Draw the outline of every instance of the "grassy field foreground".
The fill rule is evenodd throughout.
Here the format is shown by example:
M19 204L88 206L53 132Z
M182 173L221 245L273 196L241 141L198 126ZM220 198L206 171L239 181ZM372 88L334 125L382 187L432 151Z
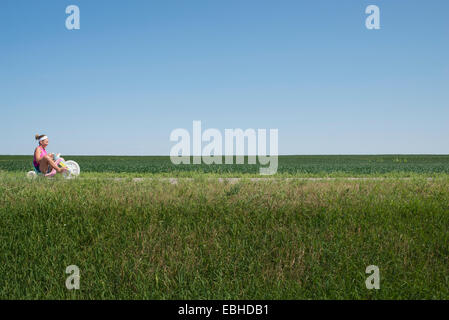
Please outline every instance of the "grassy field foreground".
M90 298L207 299L335 299L351 298L360 299L449 298L449 179L427 179L367 181L307 181L259 182L243 181L233 184L201 179L181 181L175 186L166 181L115 181L108 179L63 181L39 179L34 181L3 175L0 181L0 260L0 299L86 299ZM66 290L65 267L76 264L81 270L81 290ZM380 270L381 290L367 290L365 286L365 267L376 264Z

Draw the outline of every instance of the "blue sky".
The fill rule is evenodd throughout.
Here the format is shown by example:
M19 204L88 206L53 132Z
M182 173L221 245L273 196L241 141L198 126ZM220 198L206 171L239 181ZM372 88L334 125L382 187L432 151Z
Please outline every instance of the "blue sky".
M8 141L2 147L1 154L31 154L35 145L34 133L47 133L52 140L48 150L69 154L103 154L168 155L174 143L169 141L170 132L177 128L185 128L192 132L192 120L201 120L204 128L252 128L279 129L279 154L354 154L449 153L449 0L332 1L265 0L123 1L50 0L42 1L2 0L0 4L0 99L1 118L0 135ZM65 27L65 8L72 4L80 7L82 29L69 31ZM365 29L365 9L370 4L379 5L381 12L381 30Z

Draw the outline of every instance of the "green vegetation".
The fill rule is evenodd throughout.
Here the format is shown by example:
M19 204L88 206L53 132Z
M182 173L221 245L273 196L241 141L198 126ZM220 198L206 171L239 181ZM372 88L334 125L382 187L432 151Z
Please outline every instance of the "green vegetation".
M358 156L279 156L278 175L327 176L355 176L378 175L394 175L398 173L402 176L414 174L432 175L439 174L449 174L449 156L443 155L363 155ZM98 173L131 174L135 176L150 174L154 174L170 176L195 176L199 174L208 174L224 176L259 175L259 165L173 165L168 157L149 156L145 157L119 156L63 156L66 160L76 160L80 165L83 173ZM0 156L0 171L19 171L24 172L32 170L32 156Z
M163 157L130 158L120 157L65 157L79 162L83 171L83 179L70 180L41 178L29 181L24 176L24 172L30 169L29 158L1 156L0 161L0 267L0 299L337 299L449 299L449 195L448 156L376 156L340 157L281 157L282 168L290 168L291 173L282 172L277 177L291 174L332 176L337 172L343 177L332 180L273 179L258 181L243 179L234 183L222 182L195 171L187 174L194 179L180 179L176 185L162 179L147 179L139 181L111 179L114 170L130 177L151 173L161 164L159 176L183 176L183 170L173 169ZM65 286L65 267L76 264L81 270L81 289L69 291ZM367 290L365 286L365 269L369 264L380 267L381 290ZM351 180L342 176L374 175L375 171L385 179ZM239 171L232 176L251 177ZM209 174L217 177L222 175L219 170ZM145 172L145 163L153 163L149 170ZM295 161L303 161L305 170L300 172L301 165Z

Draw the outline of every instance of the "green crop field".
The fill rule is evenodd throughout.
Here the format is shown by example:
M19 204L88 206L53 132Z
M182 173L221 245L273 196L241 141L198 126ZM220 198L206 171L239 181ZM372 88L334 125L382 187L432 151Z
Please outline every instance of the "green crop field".
M70 180L41 178L32 180L25 179L25 172L31 170L31 156L0 156L0 299L338 299L449 299L449 156L290 156L280 157L278 174L266 180L255 181L247 178L258 176L258 167L246 165L196 166L173 166L168 157L95 157L65 156L80 163L82 174L78 179ZM65 285L68 265L77 265L80 270L80 290L68 290ZM365 268L370 265L379 266L380 290L367 290ZM289 177L333 177L333 180L283 179ZM189 177L174 184L158 177ZM242 178L233 182L214 179L233 176ZM156 178L132 181L132 177Z
M438 174L449 174L449 156L445 155L384 155L332 156L279 156L278 175L315 176L340 176L393 175L398 173L402 176L413 174L433 175ZM169 157L154 156L65 156L63 158L78 161L84 173L99 173L130 174L134 176L149 174L157 174L171 176L193 176L197 174L205 174L233 176L248 175L246 174L259 175L259 165L248 165L246 159L244 165L204 165L176 165L172 164ZM32 156L0 156L0 171L20 171L24 172L32 170Z

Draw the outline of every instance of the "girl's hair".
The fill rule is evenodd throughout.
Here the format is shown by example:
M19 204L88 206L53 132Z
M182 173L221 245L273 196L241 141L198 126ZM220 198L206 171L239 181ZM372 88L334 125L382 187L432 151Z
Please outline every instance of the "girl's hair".
M36 134L35 137L36 140L38 140L46 135L44 134L42 135Z

